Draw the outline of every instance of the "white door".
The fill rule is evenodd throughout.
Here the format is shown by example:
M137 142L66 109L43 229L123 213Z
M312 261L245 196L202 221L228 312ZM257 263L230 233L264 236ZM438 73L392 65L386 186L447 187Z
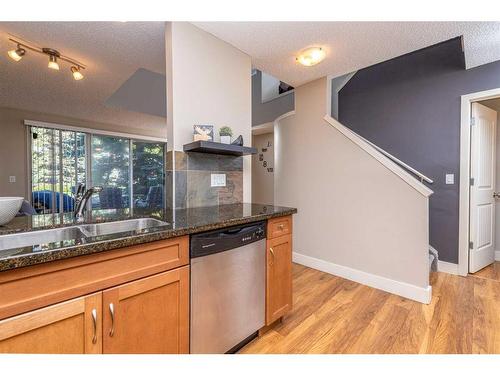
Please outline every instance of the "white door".
M496 172L496 138L497 112L478 103L472 103L472 115L474 123L471 127L471 176L474 180L470 188L470 239L471 243L469 255L469 272L475 272L494 262L495 242L495 197L494 199Z

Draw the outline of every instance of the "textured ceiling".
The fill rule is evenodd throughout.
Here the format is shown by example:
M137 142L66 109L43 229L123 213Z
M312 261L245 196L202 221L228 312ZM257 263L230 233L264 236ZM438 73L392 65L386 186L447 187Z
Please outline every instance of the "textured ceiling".
M326 75L339 76L460 35L464 35L464 46L467 69L500 59L500 22L195 22L194 24L231 44L251 56L254 67L273 75L286 83L297 86ZM324 47L327 52L327 58L315 67L303 67L295 62L296 53L304 48L318 45Z
M105 105L107 99L140 68L161 74L165 74L164 29L164 22L0 22L0 107L9 107L59 115L96 122L113 124L123 127L122 131L141 130L144 135L155 135L166 134L166 120L160 117L126 110ZM85 78L80 81L73 80L68 63L60 62L60 71L54 71L47 68L48 57L28 51L25 57L19 62L15 62L7 56L7 51L15 47L8 39L8 34L18 36L39 46L55 48L63 54L86 64L87 68L83 71Z

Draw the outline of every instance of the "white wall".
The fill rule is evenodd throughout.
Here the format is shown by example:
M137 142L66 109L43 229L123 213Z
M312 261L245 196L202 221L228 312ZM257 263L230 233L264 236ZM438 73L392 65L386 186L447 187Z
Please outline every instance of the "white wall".
M327 110L327 79L323 78L296 88L295 107L296 114L281 121L275 128L275 201L277 205L292 206L299 208L294 220L294 251L304 256L294 258L346 277L425 302L430 299L428 249L428 199L337 130L327 124L323 118Z
M251 58L236 48L187 22L174 22L166 24L167 108L168 146L170 150L181 151L184 144L192 142L193 125L198 124L214 125L218 137L218 129L223 126L230 126L233 130L234 136L242 135L246 146L251 146ZM251 157L244 157L243 198L245 202L251 202Z
M266 204L274 205L274 133L264 133L266 134L253 135L253 147L256 147L258 151L256 155L252 155L252 202ZM264 160L260 160L259 155L262 155ZM268 171L268 168L273 168L273 172ZM263 161L266 161L266 167L263 166ZM265 152L261 151L266 148Z

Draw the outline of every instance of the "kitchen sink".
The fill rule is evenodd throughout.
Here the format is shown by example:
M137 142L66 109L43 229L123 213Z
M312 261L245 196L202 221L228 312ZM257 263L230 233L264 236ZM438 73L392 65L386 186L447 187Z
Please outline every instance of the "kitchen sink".
M0 250L2 250L42 244L79 239L86 237L80 229L79 227L73 226L75 227L70 227L46 230L4 235L0 236Z
M111 234L136 231L140 231L146 229L168 225L168 223L156 219L146 218L128 220L95 224L86 224L62 228L36 231L5 235L0 236L0 250L3 250L16 248L41 245L57 242L83 239Z
M94 224L90 224L80 225L79 227L85 235L87 237L92 237L105 235L124 232L134 231L138 231L150 228L158 227L168 225L168 223L156 219L148 218L142 218L140 219L134 219L122 221L104 223Z

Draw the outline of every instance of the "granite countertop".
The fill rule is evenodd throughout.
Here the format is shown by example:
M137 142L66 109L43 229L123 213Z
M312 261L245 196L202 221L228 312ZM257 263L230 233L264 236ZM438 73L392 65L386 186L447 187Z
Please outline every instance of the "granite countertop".
M163 209L134 209L133 215L129 209L111 210L101 210L89 212L85 223L94 223L116 221L147 217L165 221L167 225L137 231L117 233L92 237L67 240L11 249L0 250L0 271L4 271L27 266L84 255L96 253L108 250L196 233L293 214L298 211L294 208L267 205L242 203L217 206L173 210ZM0 248L2 248L2 235L14 234L74 225L72 213L41 215L17 217L5 226L0 226Z

